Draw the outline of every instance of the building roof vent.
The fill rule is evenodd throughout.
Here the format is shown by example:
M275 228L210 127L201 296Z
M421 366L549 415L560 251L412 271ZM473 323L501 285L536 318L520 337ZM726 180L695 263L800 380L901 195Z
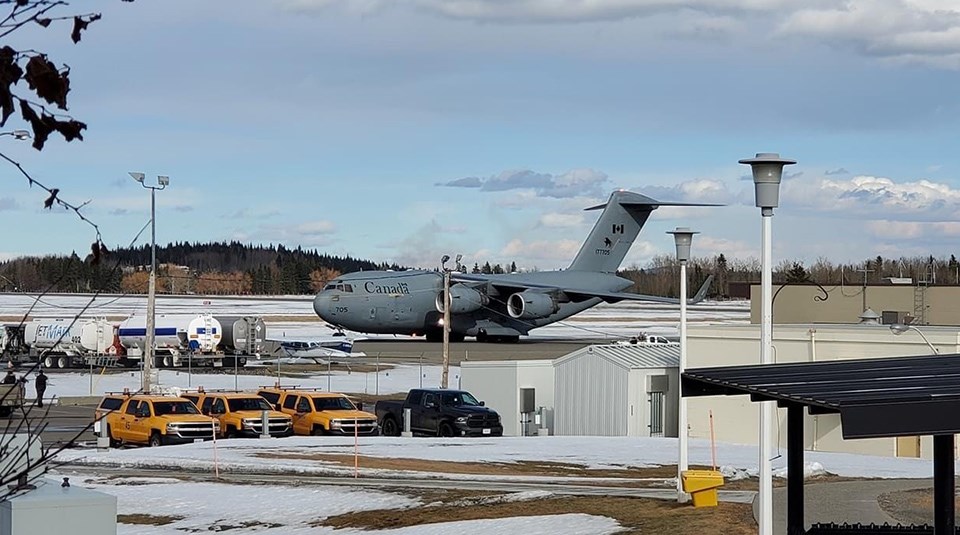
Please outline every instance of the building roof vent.
M881 316L868 307L859 317L859 324L868 325L880 325L880 320Z

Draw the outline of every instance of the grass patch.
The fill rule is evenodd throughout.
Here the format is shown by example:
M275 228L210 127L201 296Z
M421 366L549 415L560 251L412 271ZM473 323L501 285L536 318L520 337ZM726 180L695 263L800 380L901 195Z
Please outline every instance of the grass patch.
M185 517L170 515L131 514L117 514L117 523L139 525L147 525L164 526L183 519Z
M627 530L623 533L656 533L660 535L688 535L693 532L702 535L743 535L756 533L757 525L753 518L751 505L745 504L722 503L716 508L693 508L690 504L683 505L670 501L639 498L599 497L555 497L528 501L458 506L449 498L460 497L460 492L446 498L446 503L412 509L356 512L327 518L311 525L338 528L352 528L370 530L391 529L459 520L471 520L578 513L614 518Z

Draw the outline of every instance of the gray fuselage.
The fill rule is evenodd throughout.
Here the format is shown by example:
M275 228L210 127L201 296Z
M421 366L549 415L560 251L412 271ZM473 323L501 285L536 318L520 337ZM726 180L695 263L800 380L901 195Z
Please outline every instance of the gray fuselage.
M331 281L314 299L314 309L322 319L334 325L358 332L419 335L442 331L442 315L435 303L443 291L443 274L435 271L412 270L408 271L372 271L351 273ZM632 282L611 274L574 271L550 271L531 273L496 275L496 284L454 282L452 286L463 284L480 291L490 299L485 306L467 313L451 314L451 332L473 337L482 331L495 332L498 328L518 334L527 334L530 329L556 322L600 303L601 298L589 298L577 301L567 300L556 292L551 292L558 300L556 312L540 318L514 318L507 313L506 302L510 295L497 289L509 285L510 281L517 281L516 293L522 291L524 286L542 286L546 288L590 288L607 291L619 291L630 286Z

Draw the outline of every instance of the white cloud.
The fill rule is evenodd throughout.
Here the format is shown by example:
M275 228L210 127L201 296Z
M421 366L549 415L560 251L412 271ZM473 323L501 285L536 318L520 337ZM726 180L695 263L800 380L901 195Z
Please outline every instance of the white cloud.
M918 239L935 240L947 238L955 238L960 236L960 222L917 222L882 220L873 220L865 223L865 229L876 237L891 240L913 240Z
M325 220L321 220L319 221L306 222L300 224L295 227L296 232L302 235L307 235L311 236L332 234L336 231L336 227L333 222Z
M803 4L797 0L553 0L397 0L389 3L383 0L342 0L336 3L329 0L284 0L283 5L301 11L322 10L337 4L353 12L372 13L390 5L407 7L424 11L448 18L487 22L528 23L572 23L621 20L672 12L687 11L708 13L751 12L755 11L768 12Z
M518 266L522 268L556 269L569 265L582 245L582 241L565 239L532 241L528 242L518 238L508 242L498 254L502 257L517 262Z
M790 14L784 19L778 30L779 34L818 38L830 44L851 46L866 54L910 62L919 62L955 68L960 65L960 3L932 0L851 0L837 6L803 9Z
M539 221L540 226L551 228L578 228L583 225L584 221L583 215L579 213L572 214L570 213L547 213L540 216Z
M495 192L517 190L528 190L534 192L536 196L550 198L570 198L580 196L592 196L601 194L606 187L608 176L604 173L591 169L575 169L559 175L537 172L527 169L507 170L485 179L474 177L465 177L437 184L439 186L477 188L486 192Z
M784 182L781 194L782 203L812 211L837 215L850 218L857 217L875 218L879 215L888 219L908 221L956 220L960 214L960 191L948 185L925 180L897 183L888 178L869 176L857 176L847 180L836 180L824 178L817 180Z
M645 19L651 22L662 16L671 17L671 23L665 26L654 24L653 32L689 38L711 40L719 36L736 36L745 41L758 37L769 40L791 37L808 42L852 48L862 54L899 62L920 63L950 68L960 68L960 4L951 0L719 0L395 0L283 0L280 5L303 13L321 13L329 9L339 9L366 17L392 9L424 13L445 18L487 23L518 24L571 24ZM757 28L775 28L765 35Z

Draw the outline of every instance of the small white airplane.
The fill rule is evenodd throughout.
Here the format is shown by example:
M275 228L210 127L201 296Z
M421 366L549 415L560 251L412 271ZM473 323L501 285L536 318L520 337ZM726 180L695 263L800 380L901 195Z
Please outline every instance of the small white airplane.
M276 339L268 338L268 340L277 343L279 348L274 352L280 356L282 362L292 363L310 361L317 363L324 363L330 359L337 359L366 356L362 353L352 353L354 340L335 334L333 338L311 339L294 339L282 338Z

